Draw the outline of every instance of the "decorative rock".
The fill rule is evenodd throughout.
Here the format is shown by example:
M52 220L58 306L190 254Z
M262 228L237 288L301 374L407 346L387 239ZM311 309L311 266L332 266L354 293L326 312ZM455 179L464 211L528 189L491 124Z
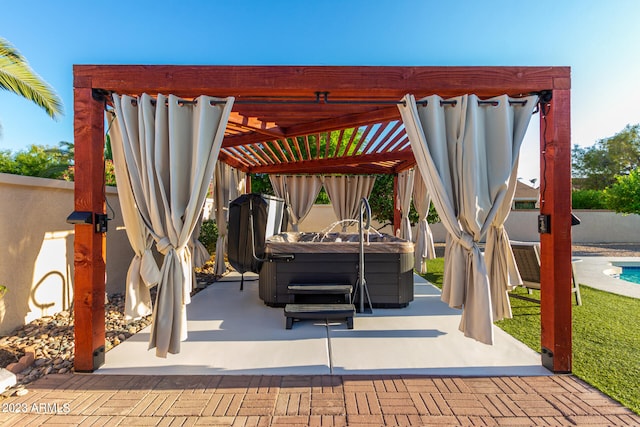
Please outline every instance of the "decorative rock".
M7 368L11 367L10 374L14 376L18 385L27 384L51 373L68 373L73 371L74 349L74 315L67 310L53 315L37 319L8 335L0 338L0 345L8 349L12 349L19 354L24 353L19 362L11 364ZM107 351L141 330L150 324L150 316L131 322L124 318L124 295L115 294L109 298L110 302L105 307L105 332L106 338L105 347ZM21 362L29 362L28 365ZM155 294L155 289L151 291Z
M14 395L20 397L25 395L29 393L28 389L24 388L20 388L15 391Z
M34 356L34 352L25 352L25 355L23 356L19 359L19 363L21 363L28 367L32 365L35 359Z

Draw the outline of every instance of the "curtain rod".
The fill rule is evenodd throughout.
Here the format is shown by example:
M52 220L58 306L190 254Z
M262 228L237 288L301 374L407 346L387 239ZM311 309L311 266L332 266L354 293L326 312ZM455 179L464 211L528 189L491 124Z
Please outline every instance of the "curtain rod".
M314 104L323 105L321 104L334 105L400 105L407 106L404 100L397 101L387 100L343 100L333 101L328 98L329 92L321 92L317 91L315 100L291 99L255 99L235 100L233 104ZM487 100L478 100L479 105L497 106L499 101ZM521 100L515 99L509 101L510 105L519 105L523 106L527 104L528 100ZM177 103L185 105L193 105L197 104L197 100L186 100L180 99ZM443 100L439 102L441 106L448 105L456 106L457 100ZM223 100L211 100L209 105L217 105L227 103ZM427 99L422 101L416 101L416 105L426 106L428 103ZM130 101L136 106L137 102L135 98ZM156 100L152 98L151 102L155 105ZM541 93L531 93L535 95Z

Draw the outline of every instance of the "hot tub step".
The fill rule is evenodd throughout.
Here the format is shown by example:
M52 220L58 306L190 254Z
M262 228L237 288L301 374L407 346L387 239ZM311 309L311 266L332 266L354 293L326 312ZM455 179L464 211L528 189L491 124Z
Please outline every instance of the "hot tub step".
M286 318L286 329L292 329L294 319L325 319L329 320L342 319L346 319L348 328L353 330L353 320L356 310L354 304L287 304L284 309L284 314Z
M308 303L312 302L323 303L328 303L329 301L314 301L310 296L342 295L345 299L340 302L351 303L351 296L353 289L352 284L334 283L290 283L287 288L290 298L290 303L298 303L303 302ZM302 298L296 299L296 296L307 296L307 298ZM336 303L341 301L331 301L331 302Z

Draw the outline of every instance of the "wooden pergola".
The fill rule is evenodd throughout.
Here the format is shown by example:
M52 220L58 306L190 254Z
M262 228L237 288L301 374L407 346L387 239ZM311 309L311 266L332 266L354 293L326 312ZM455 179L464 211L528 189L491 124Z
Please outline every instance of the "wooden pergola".
M415 161L401 121L397 104L405 94L411 93L418 99L435 93L445 98L470 93L486 98L504 94L516 96L534 93L544 93L545 102L541 104L545 118L540 127L541 185L541 214L550 219L549 232L541 234L541 327L542 364L554 372L570 372L572 364L571 289L570 67L398 67L326 66L205 66L75 65L74 71L75 211L105 214L104 157L105 110L112 93L133 95L165 93L189 100L203 94L220 97L232 96L236 99L226 132L219 160L248 173L367 174L374 173L395 174L414 165ZM76 224L74 249L75 281L75 371L94 371L104 362L105 326L104 300L106 255L106 235L91 224Z

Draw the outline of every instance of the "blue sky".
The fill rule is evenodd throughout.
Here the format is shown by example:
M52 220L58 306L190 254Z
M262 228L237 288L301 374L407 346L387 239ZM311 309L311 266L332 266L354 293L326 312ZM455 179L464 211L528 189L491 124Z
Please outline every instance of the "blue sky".
M527 2L515 0L477 1L412 0L238 1L136 1L112 0L108 2L78 1L49 2L22 0L3 3L0 35L14 44L29 61L33 69L54 87L64 102L65 116L54 122L39 108L5 91L0 92L1 149L18 150L31 144L52 145L73 140L72 64L204 64L219 65L397 65L402 66L471 65L572 66L572 143L588 146L621 130L628 124L640 123L640 108L634 105L640 94L640 0L613 0L594 2L574 0L540 0ZM524 144L519 176L529 179L538 176L538 124L534 117Z

